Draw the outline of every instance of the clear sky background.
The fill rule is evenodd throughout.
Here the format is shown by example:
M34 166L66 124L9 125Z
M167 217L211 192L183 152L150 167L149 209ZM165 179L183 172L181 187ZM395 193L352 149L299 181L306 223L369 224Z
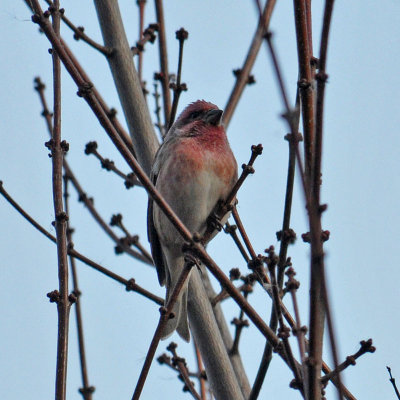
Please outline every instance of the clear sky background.
M329 76L326 101L322 200L329 205L323 219L323 228L331 231L331 238L325 245L328 280L341 360L358 350L360 340L372 338L378 351L364 356L344 373L344 382L358 399L394 399L395 395L388 379L386 365L391 366L395 376L400 380L399 315L399 290L400 272L397 254L399 245L400 141L400 2L393 0L336 1L334 10L327 69ZM54 397L57 327L56 305L49 303L46 294L58 287L55 246L37 232L0 197L1 238L0 243L0 399L43 399ZM5 187L26 210L54 234L51 183L51 161L44 145L47 135L37 95L33 88L33 78L39 74L48 87L47 96L51 105L51 58L48 53L49 43L30 20L30 14L23 1L5 0L0 3L0 81L0 177ZM90 384L96 387L94 400L129 399L132 394L158 319L158 307L87 267L78 263ZM228 130L229 139L239 164L247 162L252 144L263 143L265 153L255 162L256 174L248 179L239 194L239 211L257 252L271 245L279 246L274 233L281 229L287 162L286 126L279 116L282 108L268 54L262 47L253 71L257 84L247 87ZM181 96L180 110L189 102L203 98L224 108L234 82L231 70L241 67L256 26L257 15L252 1L189 1L167 0L165 9L171 72L176 70L178 45L174 32L183 26L190 32L184 53L183 79L190 89ZM63 136L70 144L68 160L86 192L95 198L95 205L106 220L120 211L130 232L139 234L146 246L146 195L140 187L127 191L119 178L103 170L95 159L84 155L84 145L95 139L103 156L112 158L123 171L130 172L83 100L76 96L76 88L69 76L63 73ZM76 230L74 238L76 249L127 278L133 277L146 288L163 297L154 270L127 256L115 257L112 244L88 214L71 188L71 224ZM294 100L297 76L297 63L292 2L278 1L271 23L290 96ZM70 31L62 25L62 33L109 105L118 109L121 122L125 123L106 60L82 42L74 42ZM168 368L153 364L143 394L144 399L184 399L190 396L181 392L182 384ZM299 399L300 395L287 386L292 377L283 361L275 356L260 398ZM309 246L299 241L288 250L301 283L299 293L303 323L308 323ZM85 25L85 33L102 43L93 3L70 0L61 2L68 17L77 25ZM240 350L251 382L255 377L264 345L263 337L253 326L243 332ZM210 253L227 273L234 266L247 273L240 254L226 235L220 234L209 247ZM77 389L81 386L74 315L72 310L68 378L68 399L81 399ZM130 44L137 41L137 9L135 0L119 1ZM297 179L291 226L299 236L307 230L305 208ZM156 45L147 45L144 59L145 77L151 90L153 72L159 69ZM258 287L250 300L263 317L269 319L270 301ZM317 55L323 2L315 0L313 6L315 51ZM187 359L190 367L194 367L192 345L183 344L175 335L179 354ZM223 304L229 322L239 312L231 300ZM153 5L150 0L146 13L146 24L155 21ZM163 353L169 341L160 344L157 354ZM154 109L153 98L149 95L150 110ZM335 398L333 390L328 389L328 398ZM331 363L329 350L325 358Z

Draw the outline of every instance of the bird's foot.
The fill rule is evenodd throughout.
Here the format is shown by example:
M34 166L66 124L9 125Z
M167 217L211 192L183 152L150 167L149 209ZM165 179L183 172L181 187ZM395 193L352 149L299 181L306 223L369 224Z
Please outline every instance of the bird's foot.
M209 231L213 231L217 230L219 232L223 229L223 225L222 225L220 216L215 212L217 211L213 211L209 216L207 219L207 230Z

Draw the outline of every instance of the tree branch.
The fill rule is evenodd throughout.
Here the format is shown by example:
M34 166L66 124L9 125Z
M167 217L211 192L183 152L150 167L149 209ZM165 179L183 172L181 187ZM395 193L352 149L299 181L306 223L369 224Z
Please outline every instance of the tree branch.
M109 63L114 80L129 129L137 159L149 176L154 156L159 146L153 127L153 126L137 73L132 59L131 52L124 29L118 3L113 0L94 0L105 45L113 49L113 55L107 59Z

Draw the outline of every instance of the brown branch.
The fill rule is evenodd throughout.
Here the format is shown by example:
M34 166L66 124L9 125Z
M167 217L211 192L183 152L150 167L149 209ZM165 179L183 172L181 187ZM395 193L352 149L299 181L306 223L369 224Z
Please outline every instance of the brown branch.
M154 357L155 352L161 339L164 328L169 318L175 317L172 312L173 307L177 300L180 292L184 285L194 264L194 263L190 261L185 263L185 265L174 288L166 306L160 308L160 319L152 340L143 366L133 395L131 400L136 400L140 398L141 393Z
M287 179L284 210L282 227L281 231L277 233L277 238L281 241L280 245L277 282L281 290L283 286L284 274L287 264L287 251L289 244L293 244L296 239L296 233L290 228L290 224L292 205L296 160L296 147L300 138L298 133L297 138L290 133L285 136L285 138L289 144L289 151L288 164ZM299 104L300 100L299 91L297 91L296 98L297 122L296 120L295 125L298 130L299 118Z
M242 167L243 170L238 180L235 184L231 191L226 200L226 204L229 205L232 203L235 198L238 191L242 185L244 181L250 174L254 174L255 170L254 171L253 165L257 157L262 154L263 148L264 147L260 144L256 145L252 145L251 148L252 153L248 164L243 164Z
M163 0L155 0L155 5L157 18L157 22L159 27L159 49L160 67L161 71L158 75L160 79L162 90L163 101L164 121L164 126L167 126L170 117L171 107L171 101L169 87L169 79L168 60L166 38L164 15L163 6Z
M296 272L290 267L286 273L288 280L286 284L287 289L291 294L295 316L295 324L292 328L293 333L297 338L303 374L303 384L306 389L308 386L307 376L306 355L306 338L305 336L307 329L306 327L301 325L300 313L298 306L297 298L296 294L300 284L294 277Z
M83 324L81 308L81 292L79 288L77 271L76 267L75 258L69 255L69 261L72 277L73 289L72 293L75 297L75 309L78 343L80 364L82 381L82 386L79 390L84 400L92 400L92 395L95 390L95 387L89 384L85 347L83 328ZM68 186L68 180L64 175L64 200L66 213L69 215L69 204L68 197L69 199ZM72 236L73 230L68 222L67 233L67 240L68 246L72 246Z
M195 352L197 366L198 372L197 374L198 376L200 388L200 392L201 400L206 400L206 377L203 364L201 355L200 350L195 341L193 341L194 348Z
M318 205L320 202L321 167L322 148L323 128L324 103L326 82L328 77L326 73L326 65L328 45L328 41L334 2L334 0L327 0L325 6L321 38L319 59L318 64L318 73L316 74L317 86L316 112L315 137L315 147L314 149L312 183L313 196Z
M210 216L208 225L206 231L203 235L201 239L203 243L207 243L214 234L216 229L220 231L222 227L220 222L227 213L231 210L234 205L236 201L236 197L237 193L243 184L245 180L250 174L254 174L255 171L253 165L257 157L262 154L263 146L260 144L256 145L252 145L251 148L252 153L248 164L242 164L242 172L240 176L228 195L225 201L220 202L217 207L214 213ZM235 236L231 237L235 240Z
M237 226L238 225L231 225L228 221L225 225L224 230L225 233L230 235L234 242L235 243L247 264L250 260L250 258L246 252L246 251L241 242L236 232Z
M124 285L127 291L133 291L140 294L156 303L160 305L164 304L164 300L136 284L135 280L133 278L128 280L103 267L77 251L73 247L70 243L67 249L68 255L80 260L80 261L114 280ZM56 238L52 235L38 223L25 211L18 204L8 193L4 188L2 183L0 180L0 194L31 224L41 233L54 243L57 242Z
M304 171L299 150L297 145L296 150L296 157L302 182L306 205L308 212L308 217L310 229L311 257L310 298L310 337L309 358L313 361L308 364L308 382L307 395L309 399L319 398L321 391L320 377L322 366L322 358L323 336L325 313L328 320L328 324L331 342L331 347L333 354L336 351L333 334L333 328L326 287L324 265L324 258L321 223L321 214L325 208L321 206L311 194L309 188L309 182ZM295 123L295 114L290 108L277 59L271 40L271 34L267 34L266 37L283 100L286 108L285 117L291 130L291 133L295 138L297 134ZM338 377L339 396L342 396L342 386Z
M391 379L389 379L392 384L396 394L397 398L400 399L400 394L399 390L398 390L396 385L395 380L392 376L391 372L391 368L387 366L386 368L387 368L390 378Z
M171 357L170 357L165 353L162 354L157 358L157 362L161 365L165 365L167 366L175 372L176 372L180 373L179 369L172 363ZM197 373L189 372L188 373L189 377L199 378L197 377L199 377Z
M374 353L376 349L372 344L372 339L369 339L365 341L364 340L360 342L360 348L357 352L352 355L348 356L344 362L339 365L332 371L321 378L322 385L326 385L333 376L339 376L341 372L351 365L355 365L358 358L364 354L368 353Z
M68 349L69 317L71 302L69 295L68 280L67 241L66 235L68 216L64 210L63 197L62 169L64 153L68 150L68 146L65 141L61 142L61 63L56 49L52 47L53 73L54 108L52 137L45 145L51 150L52 166L52 181L55 223L58 266L59 292L53 292L54 298L49 298L57 303L58 319L57 356L55 394L57 400L66 400L67 367ZM54 4L49 9L48 16L52 15L52 28L56 37L59 38L60 32L60 17L59 0L55 0Z
M120 243L120 240L101 217L94 206L92 199L87 196L76 177L73 173L66 159L63 157L63 166L65 173L77 191L79 196L79 201L84 203L92 216L97 222L116 244L118 247L118 254L125 252L135 258L146 263L151 264L148 259L141 254L135 251L128 246ZM44 92L45 86L41 81L39 77L36 77L34 81L35 83L35 89L38 93L40 98L43 110L42 114L45 118L48 130L50 136L52 136L53 128L51 114L48 108Z
M235 333L232 347L230 350L230 354L238 354L239 352L239 343L241 335L243 328L248 327L249 325L248 320L244 318L244 313L241 309L238 318L234 318L231 322L235 327ZM248 291L244 293L244 297L247 301L248 293Z
M257 259L257 254L256 254L242 223L236 207L233 207L232 211L232 215L234 219L240 233L249 253L251 257L250 261L253 260Z
M296 234L290 227L290 222L292 202L296 160L295 146L296 142L292 137L290 133L284 137L289 143L289 154L285 202L283 217L282 230L277 233L277 237L280 242L280 246L278 268L278 276L277 280L279 289L282 289L283 283L283 274L287 265L287 254L288 244L295 242ZM272 359L272 345L267 341L265 345L263 354L252 389L249 400L254 400L258 398L260 391ZM270 321L269 325L275 333L279 322L278 321L274 303L271 312ZM296 100L296 104L299 102L299 97L297 93Z
M174 122L176 115L178 105L180 96L182 92L187 90L187 86L185 83L181 83L182 66L183 56L183 49L184 41L188 39L188 32L183 28L179 29L181 30L176 31L176 38L179 42L179 54L178 61L177 76L176 83L170 83L169 86L173 90L174 94L173 99L171 111L167 126L168 131Z
M141 253L142 255L148 259L149 263L154 264L152 257L150 254L139 241L139 236L137 235L131 235L127 229L126 228L122 221L122 217L123 218L121 214L113 214L110 223L111 226L116 226L120 228L124 233L126 236L126 241L128 245L132 245L138 249ZM123 240L119 241L123 242Z
M140 60L144 51L144 47L147 42L154 43L156 39L156 35L155 32L158 31L158 24L154 23L152 23L143 31L142 32L142 38L137 42L135 47L131 47L132 54L133 56L138 55ZM142 65L138 64L138 75L139 73L139 68L142 69Z
M98 145L96 141L91 141L86 144L85 150L85 154L88 155L93 154L100 162L102 168L108 171L111 171L124 180L125 187L128 189L135 186L142 186L139 180L131 173L125 174L120 170L116 167L114 161L107 158L103 158L101 154L97 150Z
M295 145L296 143L291 134L289 134L284 137L289 143L289 154L285 202L283 217L282 230L277 233L277 237L280 242L280 246L278 268L278 276L277 280L279 289L282 289L283 283L283 274L287 265L287 253L288 245L296 240L296 234L290 227L290 222L292 202L296 160ZM265 344L263 355L260 364L252 389L249 400L254 400L258 398L260 391L272 359L272 347L268 340ZM276 311L276 306L273 304L271 312L269 327L276 333L278 322ZM297 93L296 100L296 104L299 102L299 97Z
M240 98L246 86L249 82L249 77L262 43L264 34L267 32L270 20L276 1L277 0L267 0L262 15L259 19L257 28L251 43L243 65L238 75L234 86L224 109L223 122L226 128L227 128L238 104Z
M272 245L270 248L266 250L268 257L264 260L267 264L269 271L271 279L273 300L274 304L274 309L276 312L277 318L279 322L279 328L278 337L282 340L284 349L286 353L287 359L288 359L295 378L294 382L292 382L291 387L299 389L303 396L304 397L305 388L303 379L298 368L298 365L294 358L290 345L288 338L290 334L290 330L285 324L282 317L281 303L281 299L279 294L275 271L278 262L278 258L275 253Z
M138 67L137 65L138 74L140 82L142 82L143 57L143 49L144 43L141 43L141 42L143 38L144 18L144 14L145 10L146 0L137 0L137 4L139 9L139 40L136 46L138 50ZM140 42L140 46L138 46L139 41ZM140 47L142 51L139 51Z
M197 392L192 381L190 379L185 359L178 356L176 350L178 344L172 342L168 345L167 350L171 352L173 356L172 359L172 364L176 366L179 371L185 385L182 391L189 391L196 400L202 400L200 396Z
M154 91L153 96L155 100L155 108L154 112L156 117L156 121L155 125L158 129L161 137L162 139L165 135L165 126L161 123L161 119L160 114L161 108L159 102L160 95L158 91L158 84L154 82L153 87L154 85Z
M135 151L133 147L132 141L127 131L123 127L116 116L117 112L114 108L110 108L95 87L93 87L93 93L100 105L104 112L106 113L118 134L128 148L132 155L135 157ZM61 37L61 43L66 52L67 55L74 67L81 76L83 80L89 83L91 82L89 77L65 42Z
M297 44L299 72L299 77L298 86L300 91L304 138L305 174L307 181L311 182L311 175L313 159L314 135L314 124L315 120L314 113L314 90L312 86L313 80L311 65L312 55L312 43L310 43L311 34L310 30L311 24L309 19L310 7L307 8L305 0L294 0L294 9Z
M65 15L63 9L62 11L61 18L66 25L74 32L74 39L78 41L81 39L93 48L101 52L104 56L108 57L112 56L112 49L101 45L93 40L89 36L84 33L84 27L80 26L75 26ZM53 6L53 2L49 0L45 0L47 4L51 7Z

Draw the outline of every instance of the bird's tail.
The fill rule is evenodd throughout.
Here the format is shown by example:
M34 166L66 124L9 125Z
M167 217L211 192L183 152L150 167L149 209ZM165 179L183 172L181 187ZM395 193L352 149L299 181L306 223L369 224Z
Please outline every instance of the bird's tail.
M187 308L188 286L189 276L186 281L173 308L174 318L168 320L166 325L164 328L162 339L166 339L176 330L182 339L188 342L190 341L190 334L188 320ZM173 292L173 290L178 280L180 274L183 269L184 261L183 257L174 260L174 271L170 271L171 275L168 284L167 282L166 305L169 300ZM167 260L167 262L171 262L173 260Z

